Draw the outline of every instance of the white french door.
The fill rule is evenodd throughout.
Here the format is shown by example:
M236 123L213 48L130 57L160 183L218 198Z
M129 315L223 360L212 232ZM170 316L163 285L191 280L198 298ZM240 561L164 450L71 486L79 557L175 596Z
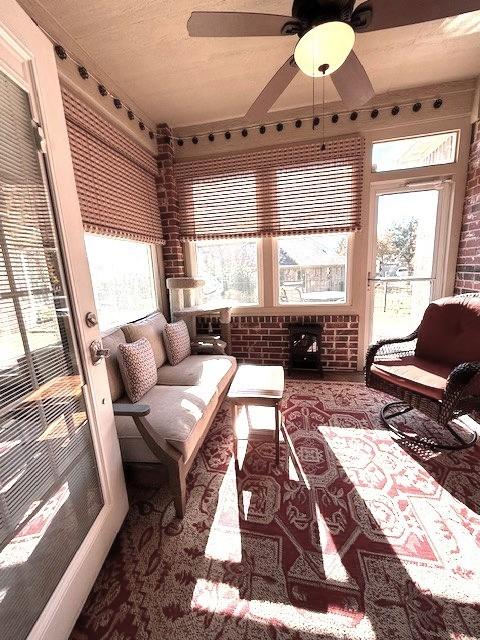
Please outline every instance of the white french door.
M93 366L89 351L91 342L99 338L98 327L85 324L86 313L95 310L57 74L51 43L13 0L3 0L0 27L0 627L2 640L44 639L55 640L67 637L126 513L128 506L104 363Z
M402 184L374 188L369 260L367 315L370 330L369 343L385 338L406 336L417 328L425 310L431 300L441 295L445 252L445 226L450 200L450 182L441 180L408 185Z

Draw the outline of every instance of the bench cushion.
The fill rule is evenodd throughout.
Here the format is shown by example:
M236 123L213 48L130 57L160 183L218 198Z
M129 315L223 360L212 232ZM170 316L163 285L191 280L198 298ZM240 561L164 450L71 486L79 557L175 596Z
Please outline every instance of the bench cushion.
M144 337L148 339L152 347L155 359L156 367L160 367L166 362L167 358L163 337L163 332L167 323L165 318L162 313L156 312L143 319L123 326L122 330L125 336L126 342L135 342Z
M190 386L206 384L215 386L220 394L221 394L235 373L236 367L236 361L234 357L223 355L191 355L175 366L165 365L158 369L157 376L157 384L162 385L186 385Z
M380 360L374 363L371 368L371 372L381 378L395 385L398 385L436 400L441 400L445 390L447 379L453 367L443 365L438 363L428 362L420 358L413 356L407 356L389 360Z
M208 425L209 420L216 407L218 396L217 388L213 385L181 386L162 386L156 385L141 398L141 404L146 404L150 406L150 412L146 418L157 433L183 454L185 462L194 453L196 445L202 437ZM127 416L116 416L115 421L123 458L127 462L158 462L158 460L148 448L138 431L132 418ZM125 396L118 402L130 404L129 398Z

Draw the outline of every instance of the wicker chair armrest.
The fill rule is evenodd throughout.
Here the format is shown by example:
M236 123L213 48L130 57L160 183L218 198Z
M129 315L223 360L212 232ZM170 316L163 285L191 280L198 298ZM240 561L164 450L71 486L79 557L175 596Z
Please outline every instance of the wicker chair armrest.
M480 361L472 361L470 362L462 363L453 369L448 378L447 381L445 393L445 398L461 392L474 381L477 376L480 384Z
M393 338L380 340L369 346L366 356L366 367L365 367L367 382L370 374L370 370L376 356L383 349L388 348L388 354L384 355L393 355L401 353L405 350L405 343L411 342L417 338L418 334L418 330L416 330L409 335L401 338Z

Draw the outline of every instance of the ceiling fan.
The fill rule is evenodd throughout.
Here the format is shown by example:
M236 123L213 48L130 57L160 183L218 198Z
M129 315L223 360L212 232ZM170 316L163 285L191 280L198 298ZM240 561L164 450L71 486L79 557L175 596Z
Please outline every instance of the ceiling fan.
M246 118L253 121L264 116L285 90L300 70L308 76L315 77L330 75L336 89L347 108L359 107L373 97L374 91L365 69L354 52L355 32L369 32L444 18L480 9L480 0L368 0L355 7L356 0L293 0L292 16L255 13L193 11L187 25L189 36L197 37L299 36L294 52L278 70L259 95L246 114Z

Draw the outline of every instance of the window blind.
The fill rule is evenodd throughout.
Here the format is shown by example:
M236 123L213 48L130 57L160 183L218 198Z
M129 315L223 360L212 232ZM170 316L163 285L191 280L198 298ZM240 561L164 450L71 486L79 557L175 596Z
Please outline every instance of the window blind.
M326 140L326 149L322 151L320 142L267 149L223 157L181 162L175 167L180 207L180 228L183 240L189 240L272 235L276 236L328 232L344 232L358 230L361 225L361 201L363 178L364 141L360 135Z
M78 195L85 231L123 237L145 242L164 244L157 196L156 181L158 175L155 158L103 118L68 89L63 87L62 94Z
M103 500L91 435L83 397L83 381L77 359L68 296L65 285L54 218L37 151L27 94L0 71L0 595L0 627L2 640L22 640L27 636L102 508Z

